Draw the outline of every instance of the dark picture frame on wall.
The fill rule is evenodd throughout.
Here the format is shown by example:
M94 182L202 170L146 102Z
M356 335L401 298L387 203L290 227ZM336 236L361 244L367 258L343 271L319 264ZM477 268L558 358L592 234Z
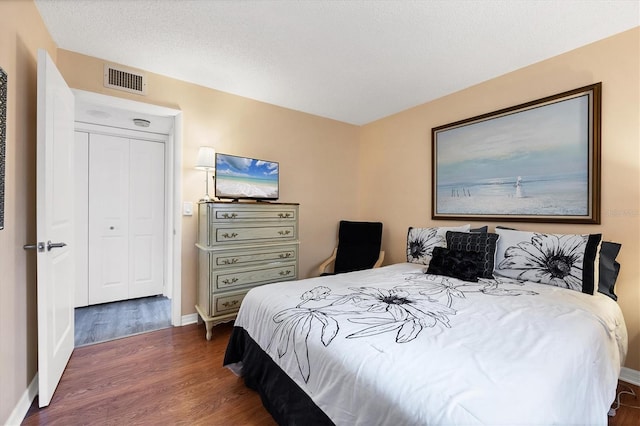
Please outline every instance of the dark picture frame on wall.
M1 67L0 70L0 230L4 229L4 215L5 193L5 172L6 150L6 124L7 102L7 75Z
M468 220L600 224L601 112L601 82L590 85L500 110L437 127L432 129L432 219L437 220Z

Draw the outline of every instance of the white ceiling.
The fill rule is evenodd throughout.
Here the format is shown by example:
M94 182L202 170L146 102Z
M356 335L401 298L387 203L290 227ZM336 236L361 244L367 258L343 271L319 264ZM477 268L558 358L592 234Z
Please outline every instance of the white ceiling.
M640 25L640 0L425 0L421 1L321 0L34 0L55 42L61 48L288 108L359 125L390 115L531 64Z

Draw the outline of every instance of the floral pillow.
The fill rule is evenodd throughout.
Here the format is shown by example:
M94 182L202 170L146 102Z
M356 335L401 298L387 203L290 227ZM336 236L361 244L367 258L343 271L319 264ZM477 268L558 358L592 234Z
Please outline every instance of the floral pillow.
M496 232L500 237L497 244L495 274L516 279L535 282L571 289L592 295L597 287L596 278L596 257L602 234L547 234L496 228Z
M407 262L428 265L432 257L434 247L446 247L446 232L450 231L469 232L470 228L470 224L457 227L443 227L419 228L409 227L407 239Z

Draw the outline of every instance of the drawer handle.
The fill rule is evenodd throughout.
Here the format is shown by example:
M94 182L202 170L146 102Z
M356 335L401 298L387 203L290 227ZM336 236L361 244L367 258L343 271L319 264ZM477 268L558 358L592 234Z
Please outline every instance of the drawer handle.
M286 276L291 274L293 272L290 270L284 270L286 271L281 271L278 273L282 276Z
M288 258L292 257L292 253L290 252L286 252L288 253L281 253L279 254L279 258L284 259L284 258Z
M234 300L230 302L226 302L222 303L223 306L227 308L236 306L239 302L238 300Z
M281 218L288 218L292 217L292 214L290 213L280 213L277 215Z
M289 230L282 230L277 232L281 235L288 235L292 232Z
M223 283L228 285L236 283L239 279L234 277L235 278L230 279L226 279L222 280Z
M226 265L230 264L234 264L238 262L240 260L237 258L233 258L231 259L223 259L221 263Z
M237 217L237 214L235 213L230 214L228 213L223 213L222 217L225 219L233 219Z
M238 236L238 234L234 232L235 233L228 234L230 233L226 233L222 234L222 237L225 238L230 239L234 238Z

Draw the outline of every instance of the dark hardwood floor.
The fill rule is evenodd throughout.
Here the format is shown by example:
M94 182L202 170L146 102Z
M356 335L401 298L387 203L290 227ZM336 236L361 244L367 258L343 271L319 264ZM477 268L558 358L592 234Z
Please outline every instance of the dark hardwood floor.
M640 426L640 386L636 386L625 382L620 382L618 386L618 393L624 390L625 394L620 395L620 405L614 417L609 417L608 426ZM625 392L632 390L636 395L631 395ZM613 406L615 408L617 404L615 402Z
M206 341L204 325L192 325L165 329L75 349L50 405L43 409L38 409L36 400L25 417L22 425L272 425L276 423L262 405L259 395L245 386L242 380L221 365L231 328L230 324L215 326L212 341Z
M259 425L271 426L276 424L262 405L259 395L245 386L242 380L221 365L232 324L222 324L215 327L212 340L206 342L204 325L192 325L161 330L89 346L76 348L49 407L38 410L36 398L22 425ZM620 408L615 417L609 417L608 426L640 426L640 388L632 386L638 396L622 395Z

